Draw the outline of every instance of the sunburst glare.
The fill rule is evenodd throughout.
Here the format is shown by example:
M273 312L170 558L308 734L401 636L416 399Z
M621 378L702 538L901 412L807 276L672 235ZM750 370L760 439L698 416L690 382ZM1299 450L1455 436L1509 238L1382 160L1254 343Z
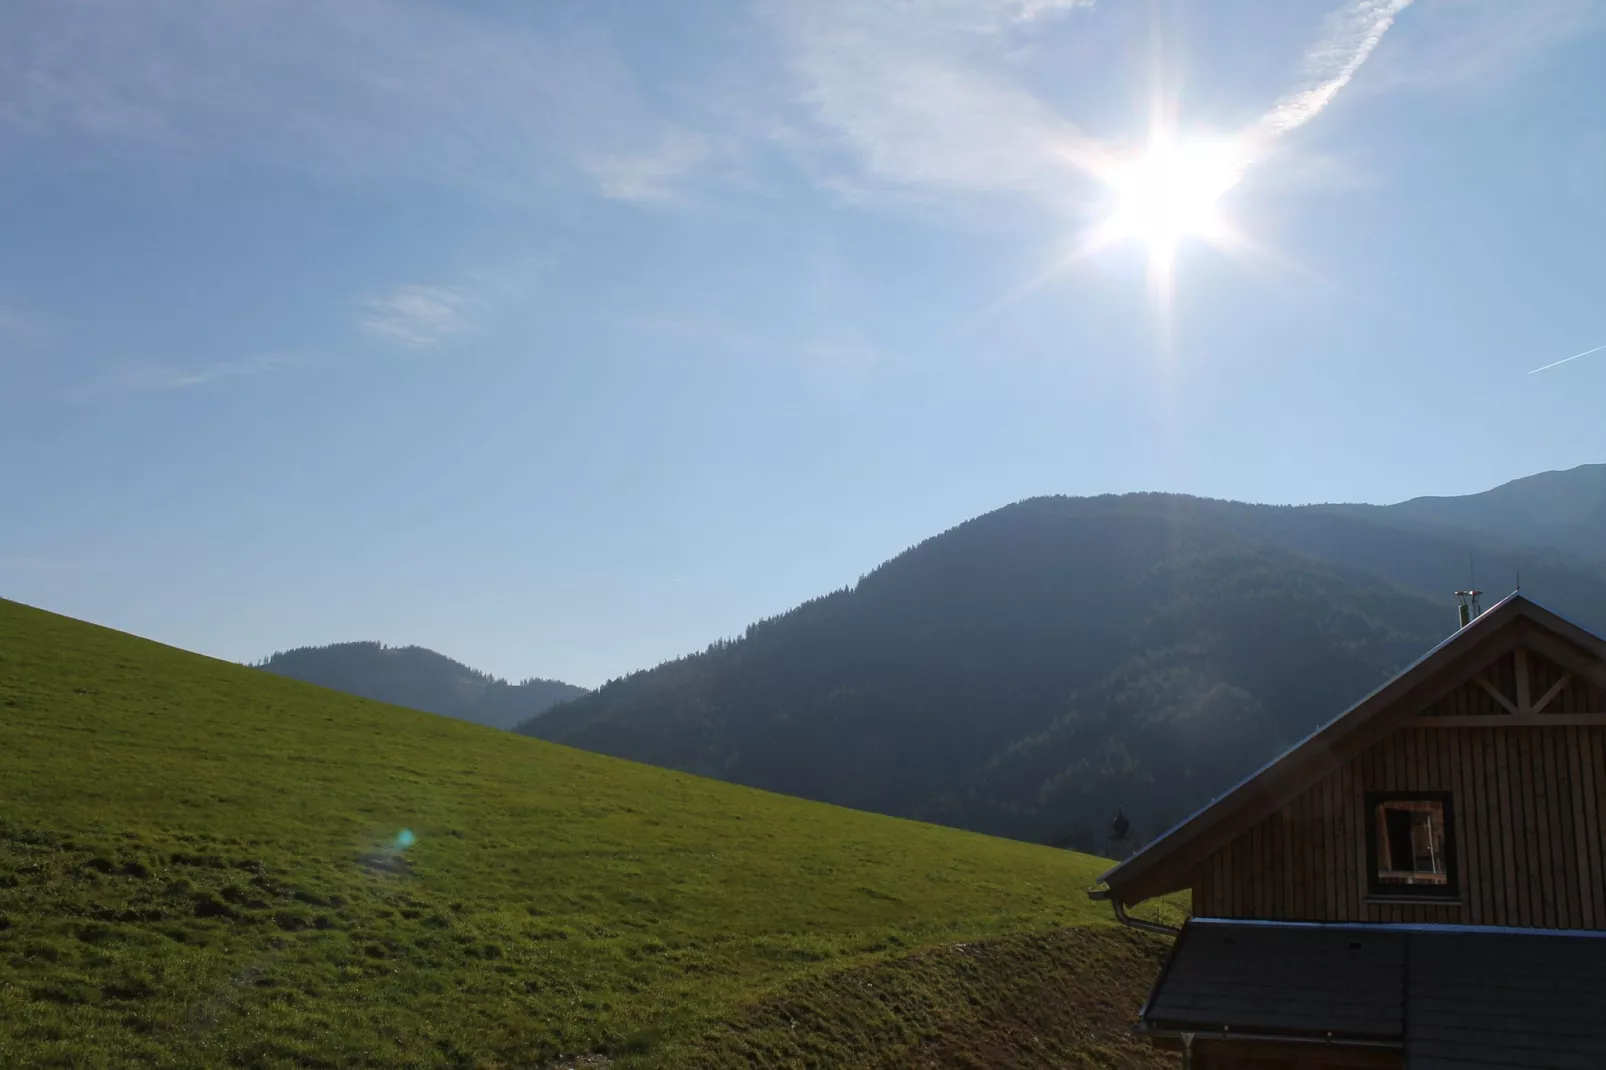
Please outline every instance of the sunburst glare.
M1106 224L1108 241L1135 239L1145 242L1156 260L1169 261L1182 240L1195 237L1220 244L1230 233L1219 211L1219 200L1241 177L1245 162L1242 152L1229 140L1180 143L1165 135L1155 137L1141 156L1113 165L1104 178L1115 195L1115 210Z

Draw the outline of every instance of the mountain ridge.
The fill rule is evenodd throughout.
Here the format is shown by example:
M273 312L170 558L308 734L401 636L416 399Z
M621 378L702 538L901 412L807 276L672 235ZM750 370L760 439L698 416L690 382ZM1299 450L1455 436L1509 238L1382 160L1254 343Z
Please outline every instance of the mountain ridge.
M296 648L278 652L254 664L254 668L382 702L444 715L496 728L510 729L559 703L587 693L584 688L554 680L528 678L514 685L419 645L391 646L375 641L358 641Z
M1488 572L1521 568L1525 592L1595 629L1606 627L1606 575L1559 552L1488 545L1464 529L1421 530L1322 506L1268 506L1162 494L1046 496L1019 501L925 539L846 586L750 626L740 637L617 679L517 730L555 741L812 798L993 833L1102 849L1097 832L1120 804L1144 837L1155 833L1382 682L1453 630L1468 546Z
M1387 506L1354 505L1342 507L1364 514L1374 514L1395 523L1414 524L1446 531L1462 531L1505 546L1509 550L1549 551L1598 566L1606 565L1606 463L1578 465L1570 469L1547 471L1516 479L1479 493L1457 496L1420 496Z

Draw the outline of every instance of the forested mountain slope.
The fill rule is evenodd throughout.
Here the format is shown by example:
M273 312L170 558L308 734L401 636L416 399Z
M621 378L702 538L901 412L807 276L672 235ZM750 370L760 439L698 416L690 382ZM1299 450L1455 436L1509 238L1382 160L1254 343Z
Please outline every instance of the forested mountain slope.
M273 673L379 701L445 715L493 727L510 729L558 703L586 693L583 688L552 680L530 679L515 685L476 670L433 651L418 646L388 647L376 642L351 642L318 647L304 647L274 654L255 666Z
M1349 507L1371 518L1446 530L1462 530L1487 542L1503 543L1515 548L1546 548L1591 562L1606 564L1606 464L1591 464L1563 471L1545 472L1512 481L1482 493L1451 497L1420 497L1386 507L1361 506Z
M1457 541L1309 510L1248 506L1161 494L1090 499L1036 498L978 518L916 546L844 589L752 626L740 638L611 683L521 728L544 738L817 799L1008 835L1102 847L1101 830L1118 804L1126 808L1140 836L1150 836L1371 690L1447 635L1454 623L1453 578L1466 553ZM1598 618L1606 607L1606 580L1557 565L1539 577L1562 609Z

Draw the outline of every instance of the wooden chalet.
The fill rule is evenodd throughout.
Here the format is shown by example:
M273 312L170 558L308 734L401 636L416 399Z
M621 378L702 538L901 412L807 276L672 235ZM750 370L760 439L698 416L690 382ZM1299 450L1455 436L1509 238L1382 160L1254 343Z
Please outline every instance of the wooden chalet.
M1140 1015L1139 1028L1161 1045L1180 1048L1192 1070L1505 1067L1606 1068L1606 641L1516 594L1491 607L1390 682L1208 806L1102 876L1094 897L1111 899L1119 916L1143 900L1188 888L1194 915L1181 931Z

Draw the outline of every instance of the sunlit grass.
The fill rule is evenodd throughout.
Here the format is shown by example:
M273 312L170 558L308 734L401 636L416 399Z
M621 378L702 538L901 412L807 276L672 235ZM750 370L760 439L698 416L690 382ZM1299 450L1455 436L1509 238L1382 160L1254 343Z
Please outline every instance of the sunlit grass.
M0 601L0 1066L541 1066L560 1055L604 1051L632 1062L700 1062L701 1038L793 986L915 949L1106 921L1082 893L1104 865L1089 857L815 804L587 754L440 717L383 706Z

